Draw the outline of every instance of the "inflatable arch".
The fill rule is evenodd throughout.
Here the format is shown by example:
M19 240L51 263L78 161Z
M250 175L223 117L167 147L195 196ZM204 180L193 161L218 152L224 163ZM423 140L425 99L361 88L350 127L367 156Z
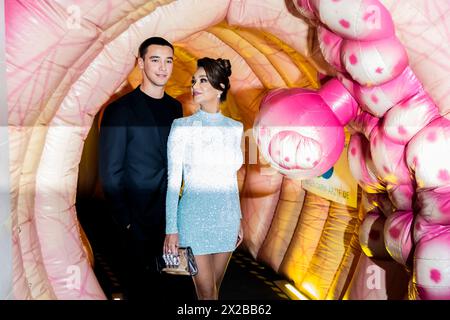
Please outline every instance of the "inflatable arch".
M146 38L155 35L162 36L175 44L175 68L167 91L184 102L185 114L193 112L189 99L190 78L197 58L204 56L229 58L233 67L231 99L224 107L223 113L242 122L248 133L244 142L247 160L240 172L241 204L245 221L246 237L243 247L253 255L293 281L298 289L311 299L371 299L403 298L407 295L409 272L386 255L373 255L377 248L367 248L361 253L359 234L361 221L376 208L364 192L356 209L328 201L302 189L301 182L283 175L258 159L251 131L262 99L269 90L279 88L319 88L321 76L334 76L336 72L321 55L314 20L308 10L299 10L304 1L254 0L178 0L129 0L57 0L27 1L5 1L8 131L0 130L0 141L9 145L9 181L3 179L1 187L9 184L10 206L0 206L0 247L5 254L0 259L2 265L11 266L0 273L0 298L33 299L105 299L104 295L93 273L88 257L87 242L82 239L75 208L76 189L90 193L97 182L90 165L80 165L85 142L90 130L95 133L97 115L108 101L134 87L140 81L135 66L138 45ZM449 83L449 62L448 3L438 0L384 1L384 5L393 18L397 36L406 49L411 67L444 116L450 107ZM374 291L367 286L368 269L382 276ZM376 216L372 222L367 228L377 231Z

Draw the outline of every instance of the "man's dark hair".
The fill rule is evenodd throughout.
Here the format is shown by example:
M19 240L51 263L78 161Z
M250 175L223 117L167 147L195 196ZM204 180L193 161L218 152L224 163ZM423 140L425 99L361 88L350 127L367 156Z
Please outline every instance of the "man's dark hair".
M151 37L142 42L142 43L139 47L139 56L140 58L144 58L148 48L151 45L156 45L167 46L174 50L173 45L169 42L163 38L159 37Z
M204 58L197 60L197 67L201 67L205 70L208 80L212 86L214 88L223 92L220 96L220 101L222 102L226 100L227 93L230 88L230 84L229 77L231 74L231 64L229 60L225 59L212 59L208 57L204 57Z

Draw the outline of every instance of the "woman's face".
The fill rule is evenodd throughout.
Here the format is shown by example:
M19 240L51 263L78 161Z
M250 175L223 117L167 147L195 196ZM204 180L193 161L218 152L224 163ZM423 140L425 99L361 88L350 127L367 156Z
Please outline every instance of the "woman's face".
M200 67L194 74L192 78L192 93L194 102L199 104L216 102L219 98L218 96L221 92L213 87L209 81L206 75L204 68Z

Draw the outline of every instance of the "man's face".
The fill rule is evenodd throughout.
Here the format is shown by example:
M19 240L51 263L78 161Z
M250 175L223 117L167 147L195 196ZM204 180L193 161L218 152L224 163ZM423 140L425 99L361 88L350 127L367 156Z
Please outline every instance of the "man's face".
M147 48L147 52L143 58L138 59L139 68L143 71L144 83L149 82L154 86L163 87L166 85L172 73L173 67L173 51L170 47L166 46L156 45L151 45Z

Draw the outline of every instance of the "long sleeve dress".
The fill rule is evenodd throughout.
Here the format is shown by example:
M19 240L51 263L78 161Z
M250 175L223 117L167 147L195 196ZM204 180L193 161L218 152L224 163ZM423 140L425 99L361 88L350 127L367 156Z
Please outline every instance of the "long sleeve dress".
M167 147L168 165L168 186L166 200L166 234L179 233L179 246L190 246L194 254L198 255L234 251L239 230L241 214L237 176L237 170L241 167L243 160L241 148L241 142L243 131L243 124L219 113L209 113L200 109L191 116L174 120L169 134ZM182 180L184 180L183 194L179 197Z

